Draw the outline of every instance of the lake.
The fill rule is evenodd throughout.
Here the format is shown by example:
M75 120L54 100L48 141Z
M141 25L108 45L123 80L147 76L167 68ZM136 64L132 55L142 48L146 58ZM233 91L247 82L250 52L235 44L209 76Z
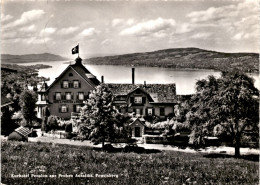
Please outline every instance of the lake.
M195 93L195 84L197 80L204 79L209 75L213 75L217 77L220 77L220 72L212 70L192 69L176 69L168 68L136 66L135 69L135 83L139 84L144 82L153 84L158 83L176 83L176 88L177 94L190 94ZM88 64L84 66L94 75L100 80L102 75L104 76L104 83L132 83L132 73L131 66L126 66L104 65L88 65ZM49 86L66 68L69 64L64 63L68 61L54 61L52 62L38 62L22 64L23 65L27 65L44 64L52 66L52 68L42 69L39 70L39 76L43 76L51 80L47 82ZM259 81L259 77L256 73L251 75L255 80L255 86L260 90Z

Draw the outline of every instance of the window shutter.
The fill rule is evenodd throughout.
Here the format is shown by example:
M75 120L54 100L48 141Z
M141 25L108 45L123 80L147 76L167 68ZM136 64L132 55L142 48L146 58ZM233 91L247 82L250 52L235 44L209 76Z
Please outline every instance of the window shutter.
M54 94L53 99L54 100L56 100L56 94Z
M79 80L79 88L81 88L81 82Z
M63 81L61 81L61 88L63 88Z
M76 112L76 105L73 105L73 112Z
M145 115L148 115L148 108L146 108L145 111Z
M88 98L88 94L84 93L84 100L87 100Z
M69 88L72 88L73 86L72 82L70 80L69 82Z
M130 103L134 103L134 97L130 97Z
M76 96L76 99L79 100L79 92Z
M61 114L61 106L59 106L59 111Z
M133 112L136 113L136 109L133 109Z
M74 97L74 94L72 92L71 94L71 98L73 101Z
M140 109L140 115L143 115L143 109Z
M67 107L66 113L67 112L69 111L69 105L66 105Z
M152 111L152 115L155 115L155 111L153 107Z
M146 97L142 97L142 103L145 104L146 102Z

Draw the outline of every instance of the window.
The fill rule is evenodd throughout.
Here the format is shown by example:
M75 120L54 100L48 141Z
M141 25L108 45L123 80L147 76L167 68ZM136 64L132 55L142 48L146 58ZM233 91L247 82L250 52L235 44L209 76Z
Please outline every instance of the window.
M43 101L47 100L46 99L45 95L41 95L41 100Z
M134 103L141 104L142 102L142 97L134 97Z
M153 115L153 109L152 108L148 108L147 111L147 112L149 116Z
M73 74L71 73L69 73L69 76L73 76Z
M69 88L69 82L66 80L64 80L63 83L63 88Z
M61 112L64 113L68 112L68 109L67 105L62 105L61 108Z
M76 112L80 112L81 109L81 105L76 105Z
M55 100L61 100L61 93L60 92L56 92L55 95Z
M71 100L72 99L71 94L70 92L66 92L65 95L66 96L66 100Z
M73 83L73 87L75 88L79 88L79 81L78 80L74 80Z
M141 110L140 109L136 109L136 115L140 115L141 114Z
M80 100L84 100L84 93L83 92L79 92L78 95L78 99Z
M160 116L165 116L165 108L160 108Z

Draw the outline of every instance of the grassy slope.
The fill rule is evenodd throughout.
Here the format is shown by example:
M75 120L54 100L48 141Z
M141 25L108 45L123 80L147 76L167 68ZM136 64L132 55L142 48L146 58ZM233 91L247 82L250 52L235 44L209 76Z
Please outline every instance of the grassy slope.
M84 184L88 183L93 184L176 184L258 184L258 168L259 162L250 161L242 159L228 158L208 158L200 154L190 154L178 152L165 152L149 154L123 153L109 153L98 151L83 147L36 143L2 142L2 155L1 157L2 167L1 171L2 175L2 182L5 184L16 184L14 183L24 184ZM114 174L119 175L119 178L10 178L10 174L29 174L27 173L40 174L75 174Z
M98 57L84 60L87 64L104 64L117 65L154 66L164 67L179 68L197 68L206 69L225 70L238 69L245 72L257 72L258 70L259 55L255 53L224 53L206 50L204 50L197 48L177 48L173 49L161 50L158 51L142 53L137 53L122 55L102 57Z

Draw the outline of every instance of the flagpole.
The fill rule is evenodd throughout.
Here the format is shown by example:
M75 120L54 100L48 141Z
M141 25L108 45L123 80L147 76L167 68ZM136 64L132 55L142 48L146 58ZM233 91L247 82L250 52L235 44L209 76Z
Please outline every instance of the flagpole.
M79 57L79 42L78 44L78 59Z

